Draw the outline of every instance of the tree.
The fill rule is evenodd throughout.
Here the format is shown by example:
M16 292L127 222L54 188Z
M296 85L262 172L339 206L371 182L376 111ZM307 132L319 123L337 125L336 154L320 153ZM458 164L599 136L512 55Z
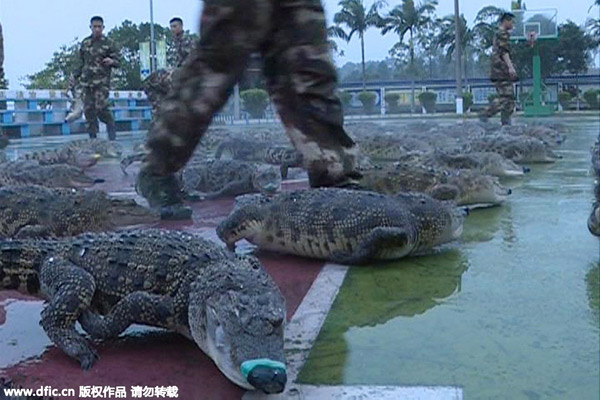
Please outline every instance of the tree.
M421 29L425 29L431 22L431 17L437 5L437 0L428 0L415 6L414 0L402 0L402 3L391 10L386 17L380 19L378 25L381 29L382 36L392 31L399 36L399 43L402 43L407 33L409 34L409 46L410 68L414 74L414 67L415 45L414 37ZM414 86L413 84L411 99L411 110L414 111Z
M337 36L349 42L354 34L358 34L361 44L363 89L366 87L364 34L369 27L376 26L381 18L378 13L378 9L385 3L381 0L376 0L374 4L367 10L364 5L363 0L342 0L338 3L342 9L334 15L334 23L340 27L341 24L345 26L350 30L347 32L341 29L336 32Z
M29 82L24 85L28 89L67 89L69 78L77 68L79 61L78 57L79 43L76 37L70 45L62 45L58 51L54 52L52 59L48 62L43 70L26 77Z
M338 26L333 25L327 28L328 42L333 55L336 55L342 57L344 56L344 51L339 49L337 44L333 38L341 38L345 40L346 35L343 29Z
M440 48L446 50L446 56L449 60L454 55L456 46L455 33L455 20L454 15L449 15L440 20L441 30L437 38L437 43ZM467 21L462 13L459 20L460 22L459 30L460 29L462 56L464 60L464 76L466 81L468 75L468 68L469 52L475 43L476 37L474 31L467 26Z

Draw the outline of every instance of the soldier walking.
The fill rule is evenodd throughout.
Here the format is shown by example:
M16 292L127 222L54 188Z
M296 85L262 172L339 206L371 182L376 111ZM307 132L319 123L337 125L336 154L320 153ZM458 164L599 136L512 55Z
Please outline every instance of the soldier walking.
M163 69L155 71L143 81L142 87L152 107L153 116L157 115L161 101L165 98L172 86L172 75L175 69L180 67L196 45L193 38L185 33L183 27L183 21L180 17L175 17L170 20L170 28L173 35L173 45L169 52L167 59L168 70Z
M357 166L358 148L343 128L343 115L340 101L334 92L337 82L337 75L329 53L324 12L321 2L317 0L302 0L290 2L281 0L232 0L225 3L217 0L206 0L204 4L199 44L174 76L173 89L162 103L156 120L149 132L147 145L149 152L146 162L139 173L136 188L148 201L151 207L160 207L165 218L182 219L191 217L191 210L183 206L179 183L175 175L187 162L212 120L214 114L224 105L231 90L245 70L250 55L257 50L261 53L269 92L276 106L287 134L296 149L302 154L311 187L332 186L358 188L356 180L361 177Z
M491 79L494 84L498 95L490 106L485 109L480 115L480 120L485 122L491 117L500 111L502 125L511 125L511 116L514 110L515 104L515 97L514 93L513 82L517 77L516 71L510 57L510 32L514 26L514 14L510 13L504 13L500 18L499 25L493 40L493 53L491 63Z
M118 67L120 63L119 53L114 44L110 39L103 35L104 25L103 18L99 16L91 17L90 28L93 33L82 42L79 53L79 67L75 74L75 78L81 86L83 92L84 112L86 119L88 131L90 138L96 138L99 128L98 119L106 124L109 140L116 140L116 130L114 118L109 109L109 97L111 74L112 69Z

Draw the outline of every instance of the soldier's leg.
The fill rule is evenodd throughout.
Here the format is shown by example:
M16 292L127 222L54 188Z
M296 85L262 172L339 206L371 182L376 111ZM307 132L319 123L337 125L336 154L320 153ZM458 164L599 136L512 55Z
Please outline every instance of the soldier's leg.
M96 109L96 105L94 92L94 88L86 87L83 91L84 113L86 120L87 130L90 138L96 138L99 129Z
M213 116L226 102L228 93L238 80L245 68L249 55L259 47L269 29L272 9L271 0L206 0L204 4L201 26L201 38L197 46L173 78L173 89L162 103L153 128L148 137L149 154L146 167L149 172L158 175L166 175L174 173L183 167L192 154L197 144L212 120Z
M111 111L109 109L109 87L99 87L95 92L95 105L99 119L106 124L108 136L109 140L116 140L116 128L114 118Z
M337 82L336 71L332 61L326 37L326 27L323 9L319 1L303 0L288 2L278 2L274 19L277 25L269 36L269 41L262 50L265 60L265 73L269 90L290 139L296 148L302 155L304 165L308 172L310 185L314 187L325 186L344 185L362 177L358 171L358 147L343 129L343 114L340 100L334 93Z
M161 214L173 219L185 219L191 217L191 209L182 207L183 199L179 183L174 174L186 164L199 141L211 122L214 114L225 104L228 94L243 72L250 54L263 42L270 25L272 10L271 0L206 0L204 4L201 26L201 38L197 46L174 76L172 89L167 97L162 102L157 116L148 134L147 147L149 151L145 164L138 175L136 190L147 199L151 207L161 207Z
M493 83L497 93L497 97L493 101L487 108L485 108L481 114L486 119L491 117L498 113L502 108L502 100L501 96L502 90L502 86L503 82L498 81Z
M515 105L515 101L514 90L512 82L508 81L503 81L499 86L498 90L500 102L501 120L502 125L511 125L511 116L514 110Z

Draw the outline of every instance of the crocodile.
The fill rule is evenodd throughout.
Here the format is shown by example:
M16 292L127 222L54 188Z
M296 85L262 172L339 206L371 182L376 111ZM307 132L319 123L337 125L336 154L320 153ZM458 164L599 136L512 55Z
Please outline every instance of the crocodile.
M535 138L541 141L549 147L556 147L564 142L566 137L562 135L556 130L545 126L537 125L532 126L524 125L506 125L501 127L498 132L499 134L515 136L519 136L523 135Z
M282 193L271 197L260 195L251 195L238 203L232 212L217 228L218 237L232 249L238 240L246 239L262 249L327 260L345 264L361 264L372 261L396 259L427 251L433 247L456 239L461 235L465 211L432 199L428 196L405 194L395 197L364 191L326 188Z
M359 142L360 152L374 161L397 161L411 151L427 151L432 149L426 142L413 138L404 138L401 142L387 138L372 138L374 139Z
M78 168L66 164L42 165L29 161L21 162L4 163L0 172L0 187L6 186L38 185L48 187L83 188L87 188L104 181L101 179L95 179L87 175Z
M72 141L57 149L45 150L23 154L19 159L22 160L37 160L41 165L60 164L67 164L82 168L86 168L95 165L101 158L119 158L122 152L121 147L117 142L100 139L81 139Z
M466 152L475 151L495 152L517 163L554 163L559 157L540 140L527 136L494 135L472 140L462 149Z
M74 327L77 320L87 333L96 339L107 339L117 336L133 323L164 328L181 334L193 341L209 356L228 379L245 389L258 389L270 394L283 391L287 379L283 347L283 331L285 319L285 301L276 285L255 257L233 255L216 243L184 232L146 229L104 233L89 233L71 238L35 240L0 240L0 289L14 289L49 300L41 315L41 325L52 342L69 356L77 360L84 370L90 369L98 357L96 351Z
M131 199L123 199L109 198L105 192L96 190L92 191L79 191L72 189L54 189L37 186L9 186L0 188L0 238L51 238L65 236L72 236L87 232L94 232L110 230L120 227L142 224L150 224L160 221L160 217L156 213L141 206Z
M287 178L287 172L289 168L298 168L303 166L303 157L298 151L291 147L280 145L272 145L268 142L264 141L256 141L245 139L233 138L222 142L217 147L214 157L218 160L227 154L227 158L240 161L259 162L280 166L281 174L284 179Z
M260 192L271 195L281 189L281 175L273 166L261 165L233 160L212 160L195 163L185 167L181 174L184 191L191 197L201 191L203 199L214 199L229 196L235 196L249 193Z
M424 166L440 169L458 170L459 169L471 170L483 174L487 174L499 177L516 177L521 176L530 171L530 167L523 167L497 153L491 152L473 152L461 154L453 154L437 150L432 152L424 153L411 152L401 158L398 162L403 163L417 163Z
M79 119L82 117L84 109L83 96L82 87L77 82L73 82L68 85L66 93L70 101L70 108L68 113L65 118L65 123L69 123Z
M415 166L408 164L397 164L392 168L387 167L365 171L361 183L364 188L377 192L390 195L402 192L416 192L425 193L439 200L452 200L458 205L475 207L499 205L505 201L511 190L503 187L497 178L476 172L467 170L449 171Z

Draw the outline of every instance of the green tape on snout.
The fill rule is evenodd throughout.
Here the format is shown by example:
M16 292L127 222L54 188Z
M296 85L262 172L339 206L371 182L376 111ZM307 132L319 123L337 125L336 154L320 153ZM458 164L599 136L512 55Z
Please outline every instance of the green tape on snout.
M249 374L255 367L260 366L276 369L280 369L286 372L286 368L285 364L281 362L268 359L255 359L253 360L249 360L242 363L241 367L241 371L245 379L247 379Z

